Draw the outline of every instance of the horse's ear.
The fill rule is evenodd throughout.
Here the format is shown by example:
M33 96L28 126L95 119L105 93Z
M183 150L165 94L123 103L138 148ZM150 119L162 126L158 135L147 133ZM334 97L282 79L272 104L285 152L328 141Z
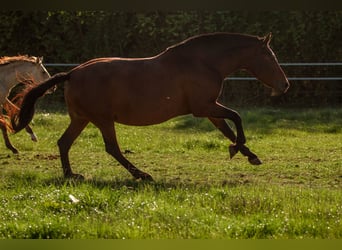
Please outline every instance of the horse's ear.
M263 44L265 45L269 45L270 42L272 37L272 33L270 31L263 39Z
M43 59L43 55L42 57L37 57L36 60L37 63L42 63Z

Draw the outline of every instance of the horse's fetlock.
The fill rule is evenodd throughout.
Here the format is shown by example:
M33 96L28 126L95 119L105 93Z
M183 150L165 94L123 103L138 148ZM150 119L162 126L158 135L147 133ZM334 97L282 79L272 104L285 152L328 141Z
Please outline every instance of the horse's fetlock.
M244 137L238 137L236 141L236 146L237 144L239 148L240 147L246 143L246 138Z

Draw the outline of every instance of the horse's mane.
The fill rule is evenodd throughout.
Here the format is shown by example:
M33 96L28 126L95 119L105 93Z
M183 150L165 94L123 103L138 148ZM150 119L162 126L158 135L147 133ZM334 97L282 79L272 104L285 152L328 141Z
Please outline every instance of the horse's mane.
M25 61L35 63L37 59L37 58L33 56L23 55L19 55L17 56L6 56L0 57L0 66L3 65L4 65L19 61Z

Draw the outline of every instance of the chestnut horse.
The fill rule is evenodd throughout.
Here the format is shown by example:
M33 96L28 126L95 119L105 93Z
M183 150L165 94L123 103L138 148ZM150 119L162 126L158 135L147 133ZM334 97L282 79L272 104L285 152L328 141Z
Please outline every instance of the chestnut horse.
M16 86L18 83L22 83L26 84L34 82L38 83L43 81L50 77L50 75L43 65L42 63L43 57L26 56L22 55L23 56L1 57L0 60L0 128L2 131L6 147L14 153L18 153L18 151L11 143L8 138L7 129L11 129L7 123L6 118L3 114L2 109L3 109L7 112L7 116L11 116L13 112L17 112L18 108L12 101L7 98L12 88ZM30 134L32 141L38 141L36 136L28 124L25 129ZM18 100L13 101L17 102ZM20 106L20 100L19 103Z
M66 130L59 140L58 144L64 176L69 177L84 178L80 175L74 174L70 166L68 152L74 141L90 121L99 128L102 134L106 151L111 155L137 179L153 180L151 176L137 168L123 156L118 145L114 126L114 122L130 125L142 126L160 123L177 116L191 114L197 117L206 117L229 139L234 143L228 147L231 158L239 151L249 159L250 163L257 165L262 163L257 156L251 152L245 144L246 140L239 114L217 102L222 89L223 81L229 74L239 69L245 69L255 76L267 86L272 88L272 95L278 95L286 92L289 87L289 83L274 54L269 46L271 34L261 38L249 35L225 33L212 33L192 37L180 43L170 47L156 56L147 58L97 58L84 63L67 72L59 73L30 91L25 97L18 117L12 120L14 130L18 131L25 127L31 120L34 114L34 105L36 101L48 89L60 82L65 82L65 98L71 122ZM229 119L235 123L237 136L223 119Z

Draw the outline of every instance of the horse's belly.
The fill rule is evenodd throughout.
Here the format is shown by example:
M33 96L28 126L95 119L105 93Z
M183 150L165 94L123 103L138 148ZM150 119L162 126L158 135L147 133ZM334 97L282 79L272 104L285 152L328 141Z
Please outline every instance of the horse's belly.
M123 108L124 112L114 112L114 120L117 122L128 125L142 126L149 125L158 124L166 121L177 116L183 115L189 113L187 107L178 102L174 103L168 98L165 98L165 100L159 102L153 103L138 103L132 106L131 105L127 105Z

